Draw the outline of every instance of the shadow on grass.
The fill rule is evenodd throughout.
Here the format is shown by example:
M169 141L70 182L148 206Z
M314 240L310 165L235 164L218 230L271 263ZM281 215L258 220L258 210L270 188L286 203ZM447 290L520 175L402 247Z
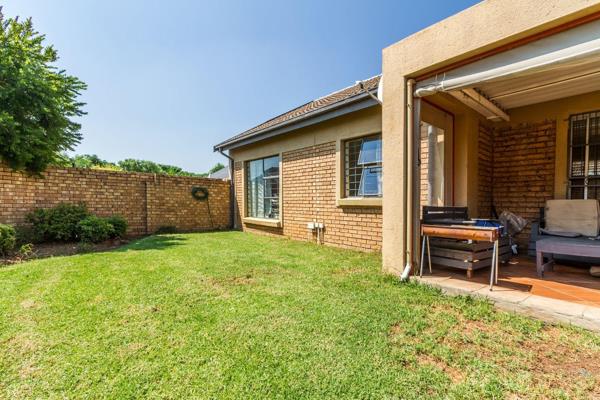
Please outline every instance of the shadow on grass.
M139 251L146 250L162 250L170 247L182 245L189 239L182 236L174 235L155 235L146 237L133 242L125 246L119 248L114 251L121 252L131 250Z

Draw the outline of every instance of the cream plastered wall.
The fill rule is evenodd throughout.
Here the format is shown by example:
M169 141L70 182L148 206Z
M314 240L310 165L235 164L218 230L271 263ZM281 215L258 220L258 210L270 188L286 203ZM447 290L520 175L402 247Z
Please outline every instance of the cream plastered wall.
M419 32L383 50L383 110L382 123L384 148L383 155L386 171L384 175L383 228L383 270L398 275L406 265L407 255L404 251L406 211L404 196L406 189L406 153L405 149L406 131L407 79L441 68L538 33L546 31L600 10L600 0L548 0L541 2L537 0L487 0ZM469 141L475 141L477 134L463 144L457 134L456 146L466 146L467 152L477 144ZM456 177L468 187L473 184L468 176L470 164L467 156L466 167L467 177ZM456 201L464 200L471 203L468 189L464 199L457 194ZM472 130L474 125L465 120L465 129ZM456 165L460 165L460 160L456 160Z
M600 91L595 92L566 98L513 109L508 111L511 118L509 124L512 126L521 124L541 122L545 120L556 120L556 154L555 175L554 196L559 199L566 198L567 194L568 180L568 155L569 115L595 111L600 111Z
M381 107L377 105L372 107L349 114L311 126L296 130L287 134L254 144L231 150L230 154L237 163L281 154L290 151L297 150L325 143L336 142L337 163L336 180L336 190L338 194L338 205L373 206L381 206L381 199L362 199L358 200L342 199L342 193L343 187L341 145L344 140L380 133L382 129L381 123L382 119ZM243 196L241 214L245 217L245 196ZM236 187L236 191L241 189ZM280 191L281 195L286 195ZM283 208L285 205L282 200Z

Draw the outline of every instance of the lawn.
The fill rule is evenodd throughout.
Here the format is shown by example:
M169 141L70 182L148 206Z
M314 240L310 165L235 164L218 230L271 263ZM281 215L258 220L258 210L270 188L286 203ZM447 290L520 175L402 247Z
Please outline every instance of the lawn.
M0 398L373 398L587 398L600 395L600 337L575 328L550 326L524 317L494 310L488 303L467 298L448 298L432 288L401 283L380 273L380 256L237 232L218 233L165 235L145 238L114 251L37 260L0 269Z

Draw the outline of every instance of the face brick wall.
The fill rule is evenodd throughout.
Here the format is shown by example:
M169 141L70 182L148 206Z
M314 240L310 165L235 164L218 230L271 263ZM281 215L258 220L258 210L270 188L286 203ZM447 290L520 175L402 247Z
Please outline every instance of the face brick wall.
M556 140L556 124L553 120L545 122L495 129L492 136L493 149L492 168L492 181L493 201L499 214L503 210L511 211L525 218L531 222L539 217L539 208L544 206L546 200L554 198L554 190L555 160ZM481 210L491 206L492 194L487 194L486 189L480 186L479 206ZM522 249L527 247L530 230L529 226L515 238ZM481 184L489 181L489 169L482 168L482 159L480 154L479 179ZM482 140L486 141L486 132L482 137L480 128L480 153ZM484 168L487 160L483 160Z
M47 208L62 202L75 203L84 202L92 213L102 216L118 214L126 218L129 224L128 235L141 235L155 232L160 226L173 226L182 231L199 231L215 229L226 229L229 225L229 182L205 178L183 177L70 168L64 169L50 168L44 174L44 178L36 178L13 172L6 168L0 166L0 223L19 225L24 224L26 214L36 208ZM209 191L209 202L195 200L191 195L191 189L195 186L207 187Z
M492 198L493 176L493 130L490 128L480 124L479 128L478 147L478 172L479 176L478 183L479 190L478 195L478 209L479 217L484 218L492 218Z
M283 153L282 158L282 216L283 228L272 228L243 224L243 229L248 231L281 235L295 239L316 241L316 234L307 229L307 223L314 221L325 223L322 240L325 245L371 251L380 251L382 236L382 217L381 208L336 207L336 142L330 142ZM243 163L237 162L235 168L236 200L240 210L242 210L243 193L242 185Z

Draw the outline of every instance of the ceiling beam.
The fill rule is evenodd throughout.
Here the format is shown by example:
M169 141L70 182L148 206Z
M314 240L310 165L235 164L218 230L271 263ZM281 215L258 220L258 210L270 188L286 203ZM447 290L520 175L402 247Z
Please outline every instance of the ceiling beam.
M510 116L503 110L483 95L474 89L461 89L463 90L449 92L449 94L485 117L490 120L495 121L503 120L508 121L510 120Z

